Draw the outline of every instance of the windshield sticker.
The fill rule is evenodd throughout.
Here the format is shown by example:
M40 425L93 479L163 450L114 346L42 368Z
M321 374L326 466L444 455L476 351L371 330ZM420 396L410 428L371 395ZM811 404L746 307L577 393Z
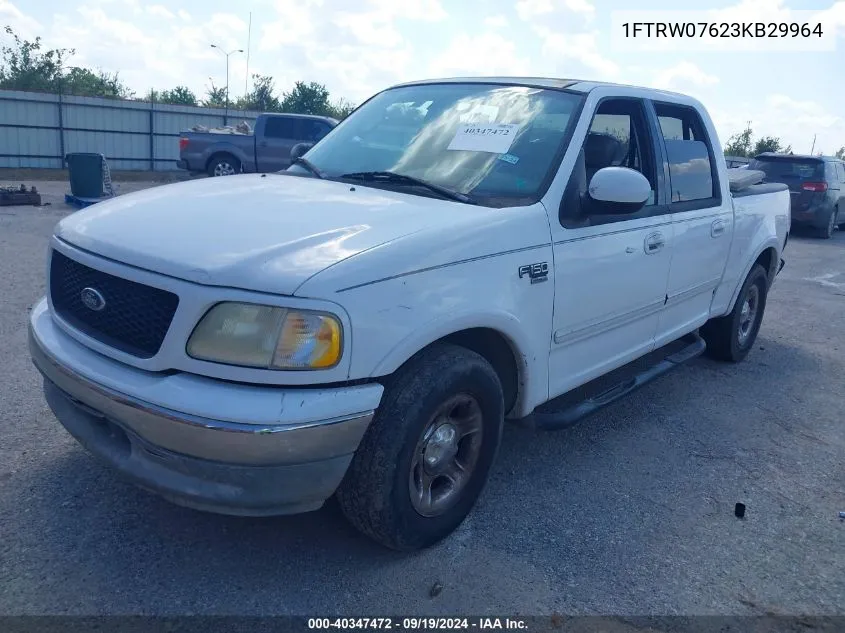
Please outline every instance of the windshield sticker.
M513 165L517 164L519 160L519 157L509 153L499 156L498 159Z
M491 125L477 124L460 125L447 150L456 150L486 152L501 154L508 152L520 126L515 124L495 124Z

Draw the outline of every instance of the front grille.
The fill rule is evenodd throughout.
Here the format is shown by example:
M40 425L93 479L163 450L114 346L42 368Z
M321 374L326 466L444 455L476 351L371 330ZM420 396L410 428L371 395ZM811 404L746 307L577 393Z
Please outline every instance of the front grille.
M115 276L86 266L53 250L50 271L50 290L53 307L58 315L76 329L105 344L140 358L151 358L158 352L169 328L179 302L177 294ZM95 290L104 301L104 306L98 311L83 303L83 291L86 287Z

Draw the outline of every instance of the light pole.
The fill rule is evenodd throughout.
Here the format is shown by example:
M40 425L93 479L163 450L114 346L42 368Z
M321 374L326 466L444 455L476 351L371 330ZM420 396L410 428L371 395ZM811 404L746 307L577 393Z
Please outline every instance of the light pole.
M210 44L211 48L215 48L224 54L226 58L226 89L225 106L224 125L228 125L229 90L229 56L236 52L242 53L243 49L234 49L228 52L224 51L221 47L214 44Z

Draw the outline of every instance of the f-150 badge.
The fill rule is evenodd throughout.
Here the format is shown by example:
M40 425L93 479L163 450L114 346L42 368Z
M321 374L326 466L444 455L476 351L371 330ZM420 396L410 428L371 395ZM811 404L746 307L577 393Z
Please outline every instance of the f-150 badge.
M519 278L521 279L527 275L530 279L530 283L533 284L544 282L548 280L548 266L547 262L541 262L528 265L524 265L519 268Z

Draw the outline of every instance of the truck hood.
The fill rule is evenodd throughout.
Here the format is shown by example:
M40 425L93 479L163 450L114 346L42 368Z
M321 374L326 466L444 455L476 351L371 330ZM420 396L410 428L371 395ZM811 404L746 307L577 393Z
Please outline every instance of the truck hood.
M311 276L343 260L390 241L427 228L467 220L467 214L489 215L490 209L419 196L309 178L275 174L261 175L253 174L198 180L161 186L107 200L66 217L56 227L55 236L82 249L136 267L203 284L290 295Z

